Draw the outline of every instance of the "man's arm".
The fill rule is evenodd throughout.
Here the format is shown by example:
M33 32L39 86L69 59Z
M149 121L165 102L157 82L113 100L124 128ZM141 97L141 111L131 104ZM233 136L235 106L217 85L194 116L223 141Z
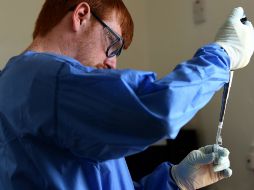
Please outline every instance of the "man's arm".
M61 71L58 78L57 105L58 132L57 136L63 147L68 148L77 155L91 159L100 160L104 160L118 158L139 152L160 139L165 138L174 138L184 124L190 120L201 108L207 104L217 90L219 90L229 78L229 59L227 54L219 45L211 44L200 49L192 59L184 62L178 66L174 71L162 79L156 80L154 73L129 70L100 70L66 64Z

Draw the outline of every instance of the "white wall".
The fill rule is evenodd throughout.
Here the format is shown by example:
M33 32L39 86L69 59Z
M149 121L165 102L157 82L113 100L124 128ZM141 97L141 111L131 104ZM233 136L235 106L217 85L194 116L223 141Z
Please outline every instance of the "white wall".
M252 10L254 3L253 1L240 1L234 0L226 1L216 0L210 1L206 0L206 7L207 19L206 23L197 26L193 24L192 15L192 4L194 0L161 0L157 1L147 0L125 0L126 4L133 16L135 21L135 32L134 41L129 50L123 53L119 61L122 68L130 67L132 68L156 71L161 76L165 75L169 71L173 69L176 64L191 57L199 46L212 41L216 32L232 8L240 5L245 8L249 19L254 21L254 14ZM231 156L232 166L234 174L231 178L211 187L211 189L222 190L252 190L254 186L253 173L249 172L245 167L246 156L248 152L249 145L254 138L253 114L254 98L254 89L252 85L254 67L253 63L245 69L236 72L235 74L223 131L224 145L228 147L231 151ZM10 56L20 53L31 41L31 37L35 19L44 0L33 0L19 1L9 0L0 2L0 69L4 65ZM202 141L202 145L214 143L220 104L220 94L217 94L211 103L195 117L192 123L199 132Z
M44 0L25 0L27 1L10 0L6 1L2 0L0 2L0 23L1 27L0 32L0 69L5 65L7 61L11 56L16 55L20 53L31 43L33 27L39 10Z
M6 1L0 1L0 22L1 26L0 33L0 69L3 67L11 56L16 55L22 52L31 42L32 38L32 34L35 22L39 11L44 0L26 0L25 2L21 1L13 0ZM147 8L144 0L139 1L129 0L124 0L131 13L135 19L135 34L133 42L131 47L128 51L128 53L124 52L119 60L119 68L133 68L145 70L149 69L148 61L149 57L147 56L148 52L147 39L148 34L146 29L147 25L143 22L147 22L146 18L146 14Z
M183 0L163 0L157 1L147 0L145 1L138 1L147 9L144 24L145 30L140 27L143 33L147 35L148 40L144 46L149 46L147 55L150 69L157 72L161 76L165 75L169 71L173 69L176 64L191 57L198 47L209 42L212 42L217 31L233 8L239 6L243 6L249 19L254 21L254 14L252 9L254 6L254 1L241 1L233 0L227 1L215 0L211 1L205 0L206 6L206 22L200 25L193 24L192 6L193 0L189 1ZM252 190L254 187L254 182L253 180L254 174L246 169L246 158L250 144L254 138L254 119L253 115L254 95L254 89L252 84L254 67L253 58L251 64L246 68L236 72L230 97L224 125L223 134L224 145L230 149L231 155L232 168L234 173L232 177L217 184L210 187L210 189L223 190ZM194 125L200 135L202 145L214 143L219 114L221 93L217 93L213 100L202 110L190 125ZM133 19L140 18L138 14L134 16L138 17Z
M149 43L148 39L148 35L147 28L148 30L147 21L148 23L147 17L146 19L148 8L147 10L147 5L145 0L141 0L137 1L133 0L124 0L125 3L131 14L134 19L134 23L135 27L134 31L134 35L132 43L128 51L123 51L123 52L119 58L118 63L119 68L132 68L145 70L149 70L149 63L148 50L149 48L148 43Z

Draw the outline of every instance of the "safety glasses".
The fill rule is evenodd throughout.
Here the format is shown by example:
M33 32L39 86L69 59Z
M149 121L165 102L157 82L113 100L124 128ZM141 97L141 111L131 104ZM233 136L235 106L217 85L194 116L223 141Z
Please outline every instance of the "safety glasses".
M122 37L116 33L105 23L93 12L91 12L92 14L96 19L98 21L102 24L103 28L104 31L107 38L108 41L109 39L109 45L106 51L106 56L109 58L120 55L124 46L124 41Z
M122 37L116 33L105 23L92 11L91 12L92 14L96 19L103 27L104 32L106 37L107 37L108 43L109 45L106 51L106 56L109 58L120 55L124 46L124 41ZM76 6L76 5L72 7L67 11L74 11Z

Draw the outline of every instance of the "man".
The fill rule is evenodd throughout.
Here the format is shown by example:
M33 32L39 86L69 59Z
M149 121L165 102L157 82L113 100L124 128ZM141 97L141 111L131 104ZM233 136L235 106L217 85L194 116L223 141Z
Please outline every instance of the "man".
M131 42L133 31L133 23L128 11L121 0L46 0L37 21L34 33L34 40L25 52L9 60L0 77L0 98L0 187L5 190L31 190L35 189L60 190L122 190L143 189L147 190L190 189L196 189L206 186L231 175L228 150L220 146L218 166L213 164L215 157L213 150L213 145L206 146L192 152L179 164L174 166L169 163L163 163L150 174L138 182L132 182L124 157L141 151L158 140L168 138L175 138L182 126L196 114L229 79L229 71L238 69L247 65L253 52L253 45L254 34L252 25L248 20L244 25L240 21L244 14L242 7L235 9L219 32L215 42L200 48L192 59L181 64L170 74L159 80L155 79L154 73L131 70L116 70L116 60L123 48L127 49Z

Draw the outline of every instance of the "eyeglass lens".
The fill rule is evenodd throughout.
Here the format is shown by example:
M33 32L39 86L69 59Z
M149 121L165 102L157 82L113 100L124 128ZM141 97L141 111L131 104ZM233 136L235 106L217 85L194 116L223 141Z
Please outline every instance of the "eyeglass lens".
M109 46L107 50L107 55L108 57L119 56L122 50L123 46L123 40L119 37L115 35L106 27L104 27L104 30L107 38L109 42Z

